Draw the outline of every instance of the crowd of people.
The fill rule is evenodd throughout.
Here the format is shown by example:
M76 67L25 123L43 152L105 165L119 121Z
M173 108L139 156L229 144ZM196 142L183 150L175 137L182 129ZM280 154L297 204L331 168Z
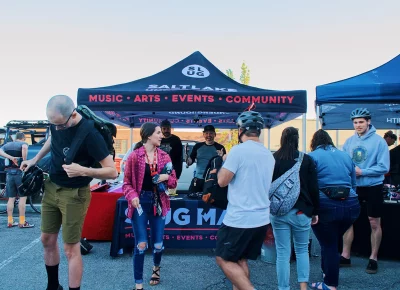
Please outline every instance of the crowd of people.
M366 269L366 273L375 274L378 269L378 252L382 235L380 224L383 201L382 188L384 176L389 170L389 154L388 147L384 139L376 134L376 130L371 123L371 115L367 109L361 108L353 111L350 117L356 133L346 141L343 151L336 149L327 131L319 130L314 134L311 144L311 154L304 154L298 150L299 135L297 129L290 127L283 130L280 149L273 154L260 142L259 137L264 124L262 116L256 112L249 111L241 114L237 120L240 144L234 146L228 155L223 146L215 142L215 127L205 125L204 132L205 142L196 144L187 160L188 166L197 160L196 171L190 190L189 198L197 198L201 194L204 181L204 171L210 159L218 155L223 157L224 163L218 174L218 183L220 187L228 187L228 204L222 225L218 231L216 249L216 261L235 289L255 289L250 280L250 274L247 259L256 259L260 254L261 246L266 234L268 223L272 224L277 254L276 266L279 289L289 289L291 244L293 240L297 264L297 273L300 289L336 289L339 284L339 266L351 266L350 252L353 236L352 225L360 213L360 202L366 202L371 229L371 253ZM154 124L152 131L144 134L147 124L143 124L141 131L143 150L132 154L129 158L131 174L125 175L124 186L130 209L135 212L132 219L135 231L139 231L141 204L145 207L146 220L150 221L151 232L157 237L157 226L148 215L156 214L147 206L154 204L154 196L152 202L145 198L145 192L137 178L150 181L152 175L150 169L135 167L146 162L143 156L152 155L156 147L162 142L161 129ZM266 194L274 183L279 181L299 161L299 189L292 206L283 214L275 215L270 212L270 197ZM309 234L312 228L321 246L321 263L322 281L309 284L309 255L308 250ZM135 289L143 289L143 263L140 257L141 253L147 246L147 239L136 241L134 264ZM153 249L154 266L150 284L154 285L160 283L160 261L163 244L155 238ZM172 188L177 185L175 172L162 178ZM165 154L160 152L153 157L160 158ZM155 159L148 159L147 163L152 164ZM339 253L341 245L343 250Z
M196 173L192 181L189 198L200 198L204 181L204 171L210 159L220 155L224 162L218 173L218 186L228 188L228 204L222 225L218 231L216 249L216 263L231 282L234 289L255 289L250 280L250 271L247 261L257 259L267 232L267 225L272 224L277 255L276 268L279 289L290 289L290 259L293 241L297 264L297 279L300 289L336 289L339 284L339 266L351 266L350 252L354 235L352 226L360 213L360 203L366 203L371 230L371 253L366 269L370 275L378 272L378 252L382 236L381 222L383 199L382 188L385 175L395 167L390 162L395 153L389 155L389 141L398 138L391 132L380 138L371 122L371 115L366 108L357 108L350 115L356 133L346 141L342 151L335 147L328 133L320 129L313 135L309 155L299 151L299 134L297 129L292 127L285 128L282 133L279 150L272 154L259 139L264 125L264 120L260 113L252 111L241 112L237 120L239 144L235 146L227 153L224 146L214 141L216 134L215 128L210 125L204 127L204 142L196 144L186 159L188 167L196 161ZM36 165L51 150L51 163L49 177L45 182L42 204L41 237L48 280L47 290L62 290L58 277L60 254L57 240L61 225L64 249L68 262L69 290L80 289L83 267L79 244L83 223L91 198L89 184L93 178L112 179L118 177L113 160L103 138L94 127L84 139L71 164L66 164L65 159L74 139L86 121L75 108L73 101L68 96L56 95L49 100L46 111L50 126L51 135L37 155L32 160L27 160L27 145L23 134L17 134L15 142L9 143L0 150L0 155L10 160L7 170L7 194L10 198L8 209L8 227L30 228L34 226L25 220L25 198L21 197L19 205L20 218L18 223L12 219L12 205L23 172ZM161 259L164 248L163 239L166 215L170 209L170 201L168 191L159 188L175 189L182 170L182 144L180 138L171 133L171 123L167 119L160 124L148 123L141 125L139 141L126 160L123 191L128 203L128 216L131 220L136 244L133 257L133 276L136 290L143 289L144 254L149 246L147 230L149 224L153 259L152 275L149 282L152 287L161 281ZM321 263L322 281L310 283L309 278L310 267L308 250L309 234L312 228L321 246ZM271 202L276 190L283 194L279 211L276 210L276 201ZM90 167L93 162L100 162L100 168Z

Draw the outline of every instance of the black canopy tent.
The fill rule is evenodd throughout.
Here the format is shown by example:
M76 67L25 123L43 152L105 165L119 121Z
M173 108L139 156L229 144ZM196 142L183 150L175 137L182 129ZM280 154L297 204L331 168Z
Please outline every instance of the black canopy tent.
M269 90L243 85L231 79L219 70L199 52L195 52L174 65L152 76L127 83L97 88L79 88L78 93L78 105L86 105L99 116L118 124L132 128L139 127L146 122L160 122L164 119L169 119L175 128L201 127L210 124L220 128L235 128L235 121L239 113L251 106L264 117L267 128L271 128L306 113L307 107L306 91L302 90L290 91L279 91Z

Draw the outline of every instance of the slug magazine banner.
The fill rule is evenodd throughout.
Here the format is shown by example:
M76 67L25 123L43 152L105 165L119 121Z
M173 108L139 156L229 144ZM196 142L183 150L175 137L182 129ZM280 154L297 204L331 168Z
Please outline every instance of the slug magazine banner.
M216 235L218 230L222 223L225 213L223 210L211 207L200 200L192 200L185 197L178 200L171 200L171 209L166 217L166 224L164 234L164 243L167 248L214 248L216 244ZM127 200L123 197L118 200L117 205L117 209L115 215L113 237L111 247L110 255L115 257L120 249L132 249L135 243L131 220L127 218Z

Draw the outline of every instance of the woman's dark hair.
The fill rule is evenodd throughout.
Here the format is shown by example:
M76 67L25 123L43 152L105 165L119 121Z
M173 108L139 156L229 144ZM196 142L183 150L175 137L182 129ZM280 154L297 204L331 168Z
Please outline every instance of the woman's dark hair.
M318 146L323 146L323 147L325 150L327 146L331 146L335 147L332 140L330 136L325 130L321 129L319 129L319 130L315 132L311 141L310 147L312 152L313 151L316 150Z
M160 126L156 123L148 122L141 125L140 131L141 141L135 144L134 149L135 150L141 147L146 143L148 139L155 131L156 127Z
M387 138L388 137L394 140L398 139L397 138L397 136L392 132L394 131L388 131L384 134L384 138Z
M280 148L274 155L277 159L287 160L291 160L296 158L295 153L298 151L299 137L298 129L297 129L293 127L286 127L282 132L282 134L280 142L281 147Z

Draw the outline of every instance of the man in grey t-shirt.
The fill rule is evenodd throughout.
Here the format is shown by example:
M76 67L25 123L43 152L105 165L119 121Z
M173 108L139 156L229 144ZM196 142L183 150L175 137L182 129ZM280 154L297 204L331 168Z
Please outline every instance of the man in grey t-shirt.
M217 263L236 289L254 289L249 278L248 259L255 260L260 255L262 243L265 238L269 222L269 208L270 204L268 194L272 179L275 161L271 152L260 142L259 137L264 126L264 120L259 113L252 111L242 112L236 123L239 127L239 141L243 143L233 147L218 174L218 184L222 187L228 186L228 204L223 223L217 234L216 259Z
M218 155L222 156L226 151L224 146L214 141L216 134L214 126L210 125L206 125L203 131L203 135L205 139L205 142L197 143L193 148L189 158L188 157L187 163L189 166L193 164L194 160L196 160L196 172L189 189L190 192L188 196L190 198L200 198L203 190L204 182L204 173L207 166L210 160L214 157Z
M20 169L18 164L20 160L26 160L28 151L28 145L25 141L25 134L19 131L16 135L16 141L7 143L0 149L0 156L7 158L5 161L6 183L6 194L8 198L7 208L8 218L7 228L17 226L20 228L30 228L35 225L28 223L25 219L25 213L27 197L22 195L18 192L18 188L22 183L22 172ZM19 196L19 201L18 205L19 213L19 223L13 220L14 203L17 196Z

